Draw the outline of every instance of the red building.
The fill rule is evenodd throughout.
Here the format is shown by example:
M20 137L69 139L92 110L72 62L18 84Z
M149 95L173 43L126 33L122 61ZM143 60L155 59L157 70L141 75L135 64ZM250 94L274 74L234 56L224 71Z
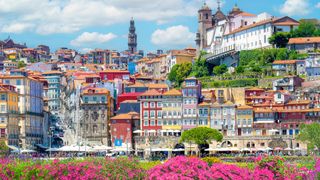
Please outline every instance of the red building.
M161 134L160 130L162 129L162 94L157 91L153 89L154 90L149 90L139 96L140 104L140 113L141 111L140 117L142 130L144 134L145 135L154 136L158 134Z
M99 72L100 78L103 80L114 80L114 79L129 80L130 78L130 72L126 70L119 70L107 69L109 70L101 71Z
M120 139L122 142L122 146L125 147L131 148L135 147L132 145L134 144L133 137L133 131L139 130L140 128L140 121L139 114L135 112L130 112L126 114L120 114L111 118L111 123L110 127L111 133L112 144L115 144L115 139Z
M117 97L117 109L120 107L120 103L127 100L137 100L140 95L144 93L141 92L137 92L133 93L128 93L122 94Z

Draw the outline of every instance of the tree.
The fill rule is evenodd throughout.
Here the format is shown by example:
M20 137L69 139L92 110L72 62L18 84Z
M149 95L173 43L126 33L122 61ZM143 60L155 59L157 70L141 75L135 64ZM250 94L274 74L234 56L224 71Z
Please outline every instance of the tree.
M317 29L314 23L311 22L301 21L297 29L295 29L292 33L292 37L310 37L314 36L314 34Z
M25 61L19 61L18 64L18 68L21 68L26 66L27 65L23 62Z
M181 84L184 80L186 78L190 75L192 68L192 64L190 63L184 63L180 64L174 65L170 72L168 76L168 78L170 81L175 83L175 86L180 86Z
M190 144L193 143L198 145L198 147L202 145L210 144L213 140L217 141L221 141L223 139L223 135L218 131L216 129L212 129L207 127L197 127L183 132L180 139L180 142L185 142Z
M8 153L9 149L10 148L6 145L5 141L1 140L0 141L0 156L2 156Z
M216 75L220 75L225 73L226 71L227 73L227 69L228 70L226 65L224 64L223 64L219 66L215 66L213 69L213 74Z
M310 146L312 149L316 147L316 148L320 149L320 135L319 137L320 131L320 124L318 123L313 123L311 124L302 124L300 127L300 132L298 136L298 140L300 140L309 144L309 148Z
M274 34L269 38L269 43L273 45L273 46L278 48L282 48L286 47L290 37L291 37L291 33L287 32L278 32Z
M243 66L239 66L237 67L236 67L235 71L237 72L235 73L241 74L239 73L244 73L245 69Z

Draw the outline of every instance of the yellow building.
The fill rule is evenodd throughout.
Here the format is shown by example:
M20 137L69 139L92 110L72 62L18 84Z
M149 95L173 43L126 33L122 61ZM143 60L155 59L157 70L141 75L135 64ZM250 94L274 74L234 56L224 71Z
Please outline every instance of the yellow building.
M252 128L253 124L253 109L251 106L243 105L242 106L238 106L236 110L236 135L241 136L252 136L253 132Z
M192 63L192 62L196 56L196 52L191 49L185 49L183 50L174 50L170 51L167 57L168 65L168 72L170 72L173 66L177 64L188 63Z
M0 132L0 137L5 140L8 145L18 146L19 144L19 134L20 130L19 125L18 101L19 96L17 92L15 91L15 87L10 85L6 85L0 84Z
M163 94L163 98L162 115L163 115L162 126L163 134L166 135L172 135L175 133L180 133L182 126L182 112L183 114L182 105L182 94L179 90L175 89L171 89Z

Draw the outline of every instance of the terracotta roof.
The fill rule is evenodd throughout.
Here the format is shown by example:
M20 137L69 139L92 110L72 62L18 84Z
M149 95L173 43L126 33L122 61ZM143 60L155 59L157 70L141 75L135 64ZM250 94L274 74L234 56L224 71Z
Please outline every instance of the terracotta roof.
M203 102L198 105L200 106L210 106L210 104L205 102Z
M264 91L264 89L256 87L252 87L252 88L245 89L248 90L260 91Z
M290 18L288 17L283 17L281 18L271 18L257 22L256 23L245 26L239 28L234 30L227 34L225 35L228 35L240 32L251 28L259 26L270 23L279 24L287 23L291 22L289 23L295 23L293 24L299 26L299 22L294 20L295 21L287 21L289 20L282 22L279 20L286 18Z
M62 74L62 72L58 71L48 71L46 72L41 73L43 74Z
M230 101L226 101L223 105L236 105L234 103Z
M144 84L140 82L135 82L135 84L127 86L129 87L133 87L131 88L138 87L146 87L145 84Z
M270 109L257 109L253 111L256 113L270 113L275 111L271 109Z
M238 109L252 109L253 107L245 105L241 105L236 108Z
M161 93L154 89L150 89L152 90L149 90L140 95L141 96L154 96L161 95Z
M288 105L296 104L310 104L310 100L293 100L295 101L291 101L286 104L290 104Z
M275 64L297 64L295 63L302 61L300 62L305 62L302 60L276 60L272 63Z
M146 84L146 86L150 89L168 89L168 85L166 84Z
M120 114L111 118L111 120L131 120L135 115L135 118L139 118L137 116L137 114L132 114L134 113L130 112L126 114Z
M163 94L165 96L181 96L182 94L179 90L175 89L172 89L168 91Z
M257 15L255 15L250 13L244 12L242 12L236 15L237 16L248 16L248 17L252 16L253 17Z
M90 88L83 90L82 94L106 94L110 92L106 89L104 88L103 88ZM94 90L94 92L89 92L92 90Z
M320 37L305 37L303 38L290 38L288 44L301 44L316 43L320 43Z
M109 69L105 70L100 72L114 73L131 73L129 71L125 70Z

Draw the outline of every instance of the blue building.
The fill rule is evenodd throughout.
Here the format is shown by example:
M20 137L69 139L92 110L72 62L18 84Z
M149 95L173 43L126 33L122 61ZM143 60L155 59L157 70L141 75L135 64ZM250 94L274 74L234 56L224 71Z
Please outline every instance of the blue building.
M62 72L58 71L47 71L49 72L44 72L43 75L46 79L48 82L48 94L47 92L48 104L49 110L53 111L55 110L59 110L61 105L60 97L61 93L61 82Z

